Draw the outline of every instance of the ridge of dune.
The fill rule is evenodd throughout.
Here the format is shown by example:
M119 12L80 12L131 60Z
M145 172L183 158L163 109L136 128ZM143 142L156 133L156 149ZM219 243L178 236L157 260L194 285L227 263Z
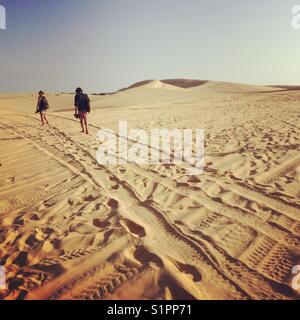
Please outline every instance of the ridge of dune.
M144 85L139 87L140 88L144 87L147 88L160 89L175 90L179 91L180 90L184 90L184 89L174 85L164 83L158 80L154 80L150 82L145 84Z
M296 90L294 91L300 90L300 86L298 85L271 85L268 87L280 89L290 90L288 91L292 91Z
M145 80L137 82L125 88L118 90L118 92L120 92L135 88L144 86L153 85L153 83L159 86L163 86L161 84L157 84L157 82L167 85L169 85L185 89L200 86L206 83L208 81L204 80L200 80L184 79L177 78L179 79L174 79L154 80Z
M190 88L201 86L208 82L207 80L201 80L187 79L183 79L177 78L179 79L169 79L161 80L161 82L175 86L187 89Z
M252 92L256 93L261 92L275 91L275 89L271 87L248 84L236 83L229 82L213 81L207 81L207 82L202 85L203 86L198 86L190 89L193 90L209 90L217 92L241 93L244 92Z
M146 88L157 89L173 90L180 91L185 89L183 88L172 84L166 83L162 81L158 80L146 80L134 84L125 89L122 89L117 92L125 92L129 90L141 90Z
M157 88L172 89L176 88L187 89L197 91L213 90L216 92L231 93L254 92L266 92L271 91L288 89L290 87L278 86L264 86L260 85L248 84L229 82L202 80L182 79L178 78L178 79L152 80L144 80L133 84L126 88L120 89L117 93L137 88ZM291 88L295 90L299 87L295 86Z

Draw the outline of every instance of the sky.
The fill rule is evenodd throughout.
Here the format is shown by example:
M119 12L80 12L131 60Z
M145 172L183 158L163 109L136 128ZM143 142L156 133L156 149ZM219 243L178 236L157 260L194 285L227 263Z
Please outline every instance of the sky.
M182 78L258 84L300 84L300 30L294 30L291 26L292 15L291 11L293 6L300 4L300 0L254 0L248 1L232 0L44 0L0 0L0 4L6 8L7 30L0 30L0 92L34 92L42 89L48 92L73 92L75 87L81 86L88 92L108 92L117 90L138 81L149 79L161 79Z

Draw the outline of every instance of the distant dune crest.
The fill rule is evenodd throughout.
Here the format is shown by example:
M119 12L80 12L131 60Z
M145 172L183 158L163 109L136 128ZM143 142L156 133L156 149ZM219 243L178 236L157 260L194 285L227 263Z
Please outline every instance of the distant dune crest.
M268 86L263 86L247 84L233 83L229 82L213 81L204 80L182 79L167 79L163 80L146 80L135 83L126 88L121 89L116 93L138 88L154 88L161 89L178 90L178 88L183 89L192 89L211 90L223 92L259 92L272 91L276 87ZM278 86L277 89L286 89L286 87L282 86Z
M144 85L143 87L158 89L176 90L184 90L178 86L168 84L164 83L163 82L158 80L154 80Z
M167 79L165 80L146 80L135 83L126 88L124 88L118 91L126 91L126 90L144 86L146 87L161 88L171 88L167 85L182 88L190 88L200 86L206 83L208 81L204 80L199 80L179 79Z

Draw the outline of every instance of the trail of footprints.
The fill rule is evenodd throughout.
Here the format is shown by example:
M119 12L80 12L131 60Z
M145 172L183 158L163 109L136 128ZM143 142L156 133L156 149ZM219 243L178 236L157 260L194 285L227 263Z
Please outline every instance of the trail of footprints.
M106 299L118 289L124 282L128 281L132 281L140 272L140 270L136 268L130 268L124 265L125 266L120 266L118 272L112 273L98 281L93 284L86 287L81 291L73 296L74 299L79 300L101 300Z
M197 238L197 231L214 239L214 245L223 249L230 255L244 264L251 270L255 270L264 277L280 283L286 281L297 259L288 249L265 236L258 233L254 230L247 231L244 226L240 226L234 222L228 227L229 222L219 214L212 212L194 219L182 229ZM68 147L75 143L58 130L54 128L50 128L42 139L32 134L28 134L21 123L15 126L28 138L35 140L40 144L45 146L50 152L63 159L80 171L85 173L86 166L82 166L81 161L85 161L95 166L97 165L89 154L89 150L85 150L81 147L77 147L78 154L71 156L68 152ZM123 282L139 273L137 268L122 267L116 274L115 272L89 286L84 275L72 284L76 287L83 280L82 290L73 296L74 299L104 299L119 288ZM148 191L140 194L141 199L148 200L163 211L172 219L168 209L177 206L181 201L183 197L168 198L168 193L165 193L165 200L169 201L167 206L155 193L157 186L156 182L149 182L149 177L146 173L144 177L138 177L138 181L143 181ZM277 215L267 213L259 218L266 217L265 222L262 218L262 223L269 221L281 226L299 238L300 223L279 213ZM40 266L48 266L94 254L90 250L82 248L64 255L58 258L45 259L41 261ZM241 206L254 214L262 211L258 206L251 207L252 202L235 194L226 202L231 205ZM157 220L163 227L166 232L173 234L176 238L181 239L176 230L161 216L154 210L149 207L153 214L157 216ZM122 181L128 181L131 189L138 195L141 189L126 179L126 169L119 168L113 173ZM234 241L234 246L238 245L240 236L246 236L249 231L249 243L242 248L239 253L231 251L231 246ZM55 299L63 298L66 291L62 289L54 293L50 298ZM218 221L222 222L219 230L208 231L213 225L218 225ZM27 197L32 202L37 202L43 195L42 191L39 196L33 198ZM3 202L0 206L4 210L11 209L10 205ZM184 206L192 204L183 203L179 207L180 211L184 211ZM16 206L25 206L26 203L16 201ZM53 189L53 195L60 190ZM51 136L49 147L49 131ZM224 229L228 230L222 235ZM201 243L201 237L197 240ZM224 201L221 196L220 201ZM67 184L64 188L68 188Z
M292 267L297 263L297 259L293 255L291 252L281 245L276 244L276 242L266 237L262 236L258 236L248 249L244 252L240 258L245 263L250 267L257 270L263 274L279 282L283 282L290 274Z
M237 225L233 225L224 236L219 244L230 252L228 247L226 249L227 244L232 246L232 242L236 241L237 246L241 237L245 237L246 233L247 230L242 226ZM210 215L208 215L202 219L198 222L195 222L196 228L193 229L197 229L197 225L201 231L209 228L211 225L215 224L218 219L222 219L222 216L213 213ZM166 199L166 190L165 190L162 202L165 203ZM255 230L251 233L254 234L250 240L254 239L256 235L256 234ZM280 264L283 261L279 259L276 262ZM286 270L289 268L290 264L288 262ZM284 247L283 249L279 254L280 256L280 253L285 251L286 250ZM246 248L247 248L250 241L249 242L245 247ZM265 271L265 274L268 278L268 275ZM278 277L277 279L273 277L274 280L278 280ZM225 227L227 226L223 226L223 231ZM285 275L289 274L287 273L287 271Z
M256 234L256 230L253 230L251 240L245 247L245 256L250 255L250 258L241 259L241 261L246 263L250 268L256 270L268 278L280 282L284 282L289 276L291 272L291 268L297 263L297 259L293 253L283 246L278 244L274 241L262 235ZM234 225L222 239L222 241L216 242L229 252L230 246L236 240L237 246L241 237L245 238L247 234L247 230L243 226ZM222 216L212 212L211 214L208 214L199 220L193 222L193 230L198 229L202 231L208 230L212 225L216 225L217 220L222 219ZM157 198L156 201L160 200L160 206L162 206L168 201L167 190L165 190L161 199ZM266 243L262 245L258 242L255 241L248 250L250 242L256 238L264 237ZM292 226L298 226L298 222L290 219L281 215L282 219L287 219ZM251 263L257 255L259 260L261 263L261 267L257 268L258 262ZM258 253L264 252L263 248L267 248L266 252L271 251L269 255L262 254L260 257ZM239 204L247 202L249 200L243 199L239 199ZM260 223L266 223L263 219ZM293 229L289 231L298 231ZM130 185L134 188L134 184ZM255 213L256 210L251 210ZM255 253L251 254L252 250ZM223 231L224 229L226 226L223 226ZM300 235L296 233L297 237ZM243 250L241 253L243 257Z

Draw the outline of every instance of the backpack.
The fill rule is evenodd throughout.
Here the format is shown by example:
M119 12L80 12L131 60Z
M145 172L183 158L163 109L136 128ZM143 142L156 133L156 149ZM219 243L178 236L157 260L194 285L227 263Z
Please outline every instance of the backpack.
M48 111L49 107L50 109L49 104L46 98L45 99L45 106Z
M80 94L78 102L79 109L83 109L88 111L89 113L90 111L90 102L89 98L87 94Z
M49 108L49 104L46 98L44 97L42 97L39 103L39 109L42 110L48 110Z

